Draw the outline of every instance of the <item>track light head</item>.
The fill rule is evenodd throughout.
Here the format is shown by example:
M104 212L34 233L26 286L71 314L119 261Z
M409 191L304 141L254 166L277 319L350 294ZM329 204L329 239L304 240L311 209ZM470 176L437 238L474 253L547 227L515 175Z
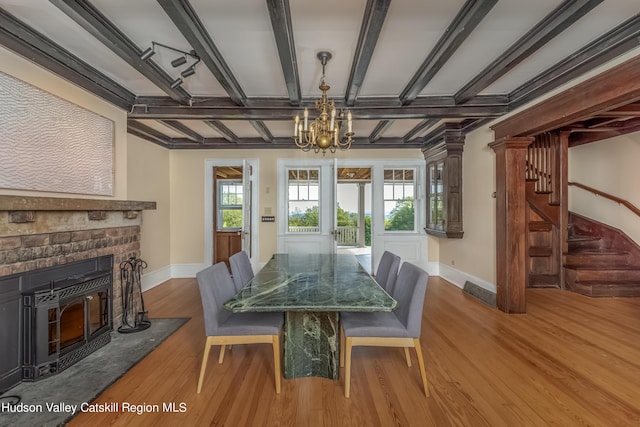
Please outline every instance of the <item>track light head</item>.
M143 61L145 61L152 57L154 54L155 56L155 51L153 47L149 47L151 48L148 48L140 54L140 59Z
M181 76L184 78L186 78L195 74L196 72L195 68L196 67L192 66L186 69L181 72Z
M175 68L185 64L187 61L187 60L186 56L181 56L171 61L171 65Z

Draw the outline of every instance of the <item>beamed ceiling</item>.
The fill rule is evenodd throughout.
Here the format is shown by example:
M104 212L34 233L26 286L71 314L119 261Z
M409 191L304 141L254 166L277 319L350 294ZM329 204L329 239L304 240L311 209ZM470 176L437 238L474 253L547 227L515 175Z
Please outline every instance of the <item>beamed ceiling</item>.
M326 49L333 55L326 68L326 81L331 87L329 95L340 108L349 108L354 116L355 148L418 148L441 136L446 122L465 133L522 105L640 45L640 1L634 0L257 0L0 0L0 44L128 112L128 132L167 148L292 148L293 117L318 97L321 66L315 54ZM622 106L571 126L588 143L598 134L619 134L640 129L640 109L638 105ZM152 59L141 61L140 54L155 42L196 54L200 59L195 74L173 89L171 83L184 67L172 68L175 52L158 47Z

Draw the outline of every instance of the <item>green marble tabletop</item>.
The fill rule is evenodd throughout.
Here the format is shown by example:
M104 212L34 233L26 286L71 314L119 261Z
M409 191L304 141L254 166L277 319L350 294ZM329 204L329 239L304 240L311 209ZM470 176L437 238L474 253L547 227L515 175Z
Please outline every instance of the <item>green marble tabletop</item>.
M382 289L364 269L353 255L345 254L275 254L263 268L244 289L223 306L233 312L244 312L259 311L263 312L286 311L393 311L398 303Z

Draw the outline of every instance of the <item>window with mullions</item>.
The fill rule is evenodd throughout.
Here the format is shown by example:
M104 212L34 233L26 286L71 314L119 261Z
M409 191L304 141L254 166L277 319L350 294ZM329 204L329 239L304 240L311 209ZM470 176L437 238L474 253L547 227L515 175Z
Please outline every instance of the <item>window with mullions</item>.
M243 183L239 180L223 180L219 179L217 182L218 207L217 211L217 226L218 230L235 230L242 229L243 225L243 214L242 210L243 200Z
M427 223L429 229L441 231L444 230L444 205L443 207L444 193L443 177L444 171L444 160L428 164L429 172L429 185L428 190L429 206Z
M415 169L384 169L384 185L383 189L384 205L385 231L416 231L415 219L414 203L415 197Z
M288 223L288 232L295 233L319 233L319 169L288 169L287 180L288 195L287 199Z

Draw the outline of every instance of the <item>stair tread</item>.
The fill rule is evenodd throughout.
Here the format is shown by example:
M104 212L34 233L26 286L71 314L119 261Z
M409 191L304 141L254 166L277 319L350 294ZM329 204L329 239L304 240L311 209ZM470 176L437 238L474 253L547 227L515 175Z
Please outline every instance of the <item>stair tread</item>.
M628 265L623 265L601 266L585 266L565 265L565 268L575 270L583 270L587 271L591 270L596 271L640 271L640 267L636 266Z
M577 280L574 282L583 285L589 286L598 285L629 285L640 286L640 282L636 280L637 281L631 280Z
M612 249L587 248L586 248L582 249L577 249L566 252L565 255L628 255L630 252L620 250Z
M581 235L572 235L568 237L568 242L593 241L600 240L601 240L601 237L597 236Z

